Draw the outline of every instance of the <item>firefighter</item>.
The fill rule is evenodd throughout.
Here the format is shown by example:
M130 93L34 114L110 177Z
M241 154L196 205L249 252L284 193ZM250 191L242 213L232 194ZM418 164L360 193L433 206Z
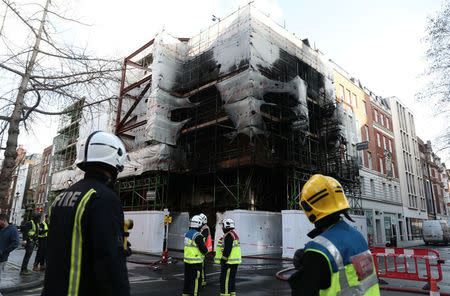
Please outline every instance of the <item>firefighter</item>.
M23 239L22 245L25 247L25 252L22 263L21 268L20 275L28 275L31 273L28 269L29 260L33 252L35 246L38 233L38 229L37 226L40 220L41 214L36 212L33 212L29 221L22 227L21 227L24 241Z
M48 225L49 221L49 216L45 214L45 218L43 222L39 224L38 235L37 234L38 240L37 248L38 247L37 253L35 259L33 270L36 271L40 271L38 270L44 271L45 269L45 262L47 246ZM39 266L40 264L40 268L39 270Z
M204 213L199 214L199 215L202 220L202 226L200 230L200 232L203 236L205 239L205 244L209 253L212 252L212 240L209 226L207 224L207 217ZM206 282L205 263L205 259L202 264L202 270L201 274L202 280L202 287L206 286Z
M220 284L220 296L236 296L235 280L238 266L242 261L241 256L241 250L238 236L235 232L235 221L229 218L221 220L222 229L224 234L217 243L215 262L221 265Z
M185 264L183 296L198 296L202 265L205 255L208 251L205 243L205 239L199 231L202 226L202 218L197 215L191 217L189 230L185 233L184 260Z
M76 163L78 167L85 172L84 178L70 187L56 198L49 210L50 224L48 235L47 264L42 295L48 296L65 295L105 295L130 296L130 290L125 258L124 243L124 216L121 203L113 188L119 172L123 170L124 164L127 154L123 143L117 136L103 131L96 131L89 135L85 143L81 143Z
M342 214L349 220L353 221L348 214L349 205L342 188L338 181L331 177L315 174L307 181L301 192L300 205L311 223L314 223L315 227L308 235L312 240L306 244L305 249L297 250L294 257L294 265L297 270L289 280L293 296L316 295L326 296L337 295L380 295L379 288L371 253L368 249L368 245L362 234L341 219Z

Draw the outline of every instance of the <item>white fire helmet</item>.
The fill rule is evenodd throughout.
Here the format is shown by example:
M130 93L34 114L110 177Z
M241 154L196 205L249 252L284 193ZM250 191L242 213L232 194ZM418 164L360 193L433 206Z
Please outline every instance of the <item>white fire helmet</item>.
M204 214L203 213L199 214L199 215L202 220L203 225L207 224L207 216Z
M85 143L81 143L76 163L81 170L85 170L88 163L100 163L108 165L120 172L123 170L125 160L127 157L127 153L124 145L120 139L116 135L102 131L95 131L89 135Z
M235 223L233 219L229 218L226 218L221 221L221 223L223 228L226 229L234 229L235 227Z
M202 225L202 218L198 215L196 215L192 217L190 221L190 227L193 228L200 228Z

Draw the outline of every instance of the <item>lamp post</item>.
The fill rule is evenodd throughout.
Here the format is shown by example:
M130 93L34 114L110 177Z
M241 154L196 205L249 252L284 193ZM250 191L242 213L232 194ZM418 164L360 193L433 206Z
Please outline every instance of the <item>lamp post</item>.
M17 205L17 203L20 193L18 192L16 192L15 201L13 204L12 213L13 220L13 224L16 224L15 209Z

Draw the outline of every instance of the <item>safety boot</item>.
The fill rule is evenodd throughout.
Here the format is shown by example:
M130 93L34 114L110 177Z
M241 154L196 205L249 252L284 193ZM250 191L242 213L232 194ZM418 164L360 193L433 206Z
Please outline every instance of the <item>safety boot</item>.
M46 266L45 265L41 265L40 267L40 271L45 271L46 270Z
M33 267L33 271L39 271L39 269L38 265L34 265Z

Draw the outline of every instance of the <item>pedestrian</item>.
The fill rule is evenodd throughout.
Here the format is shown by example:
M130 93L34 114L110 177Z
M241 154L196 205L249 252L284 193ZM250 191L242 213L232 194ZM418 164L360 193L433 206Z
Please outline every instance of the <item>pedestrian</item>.
M40 213L34 212L30 216L30 220L26 222L22 228L23 240L22 244L25 249L25 253L22 262L21 268L20 275L28 275L31 273L28 269L28 264L36 243L38 231L37 224L38 226L41 217Z
M200 216L196 215L190 219L190 229L185 233L184 252L184 261L185 263L183 296L199 296L199 288L202 265L205 255L208 251L205 243L205 239L200 232L199 232L202 226L202 220Z
M19 236L17 228L15 226L8 223L8 217L4 214L0 214L0 282L1 280L1 276L3 272L10 253L19 246ZM0 296L2 295L0 292Z
M200 230L200 232L203 236L205 239L205 244L209 253L212 252L212 240L209 226L207 224L207 217L204 213L199 214L199 215L202 220L202 226ZM206 257L205 255L205 259L202 263L201 277L202 279L202 287L206 286L206 280L205 265Z
M348 220L353 221L348 214L349 205L342 187L338 181L330 177L316 174L309 179L301 190L300 205L311 223L314 223L315 227L308 235L312 240L306 244L305 249L300 249L296 251L293 262L297 271L289 279L293 296L338 295L380 295L379 288L372 257L365 239L363 235L342 219L341 215L345 216Z
M97 131L89 135L85 143L81 145L76 162L78 167L85 172L84 178L71 186L56 198L49 209L50 225L48 232L47 261L44 284L42 295L48 296L65 295L130 296L130 290L124 248L124 216L122 206L119 198L113 190L119 172L123 170L123 164L127 156L126 150L121 140L115 135L101 131Z
M221 221L222 228L224 235L218 240L216 252L215 262L221 265L220 282L220 296L235 296L236 294L235 280L237 272L238 266L242 261L241 256L241 251L239 238L235 231L235 222L230 218L226 218Z
M46 262L47 241L48 229L49 217L47 213L43 222L39 224L38 233L38 241L37 246L38 248L37 253L35 259L33 270L36 271L44 271L46 267L45 260ZM39 270L39 266L40 264L40 268Z

